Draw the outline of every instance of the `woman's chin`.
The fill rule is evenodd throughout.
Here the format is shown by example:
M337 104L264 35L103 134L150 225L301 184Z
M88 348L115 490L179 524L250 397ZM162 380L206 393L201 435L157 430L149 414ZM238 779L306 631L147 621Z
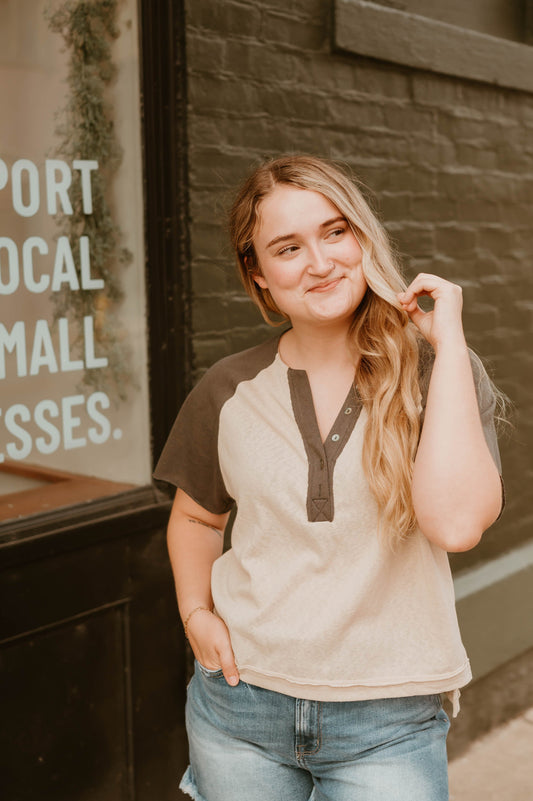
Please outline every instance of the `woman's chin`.
M310 316L318 322L325 322L338 323L351 320L359 304L355 304L341 299L332 299L318 303L313 303L309 310Z

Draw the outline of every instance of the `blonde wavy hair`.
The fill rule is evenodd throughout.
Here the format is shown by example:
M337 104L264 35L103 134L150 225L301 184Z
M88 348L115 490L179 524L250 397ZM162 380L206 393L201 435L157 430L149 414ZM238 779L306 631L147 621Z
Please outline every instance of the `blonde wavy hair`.
M253 241L260 215L260 203L278 185L283 184L318 192L334 204L347 221L362 249L362 270L369 288L356 312L350 330L350 342L357 364L355 382L357 390L368 416L363 445L363 469L379 510L380 532L394 547L417 527L411 492L413 466L420 432L421 394L419 375L420 335L398 303L396 295L407 286L393 257L387 236L353 179L331 162L317 157L296 155L278 158L262 164L249 176L236 197L230 212L230 235L237 257L240 275L246 291L259 308L265 320L273 325L280 324L271 318L272 313L288 319L276 305L269 291L259 287L253 276L261 273Z

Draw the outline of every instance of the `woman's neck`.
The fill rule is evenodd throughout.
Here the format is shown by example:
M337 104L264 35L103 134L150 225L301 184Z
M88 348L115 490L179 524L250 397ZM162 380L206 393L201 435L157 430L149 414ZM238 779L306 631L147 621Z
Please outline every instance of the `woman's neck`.
M310 329L299 327L294 327L281 336L279 348L280 356L286 364L294 369L303 369L309 372L336 371L340 369L353 369L355 365L354 355L349 346L348 327L343 326L336 328L316 328Z

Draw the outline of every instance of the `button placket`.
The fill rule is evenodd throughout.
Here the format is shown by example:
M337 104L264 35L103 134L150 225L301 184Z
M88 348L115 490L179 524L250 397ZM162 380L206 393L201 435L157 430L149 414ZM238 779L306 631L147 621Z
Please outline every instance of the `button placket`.
M323 443L319 432L309 379L305 371L288 368L287 373L295 420L300 431L308 460L308 479L307 510L309 522L332 522L334 515L333 476L336 460L343 449L357 420L360 405L355 387L352 388L341 409L331 431Z

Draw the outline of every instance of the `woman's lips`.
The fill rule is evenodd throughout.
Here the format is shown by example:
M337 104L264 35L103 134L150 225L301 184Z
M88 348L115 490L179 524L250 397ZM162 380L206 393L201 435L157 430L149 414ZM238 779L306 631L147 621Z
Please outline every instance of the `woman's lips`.
M329 291L331 289L335 288L341 280L340 276L339 278L311 287L308 291L311 292L316 292L320 293Z

